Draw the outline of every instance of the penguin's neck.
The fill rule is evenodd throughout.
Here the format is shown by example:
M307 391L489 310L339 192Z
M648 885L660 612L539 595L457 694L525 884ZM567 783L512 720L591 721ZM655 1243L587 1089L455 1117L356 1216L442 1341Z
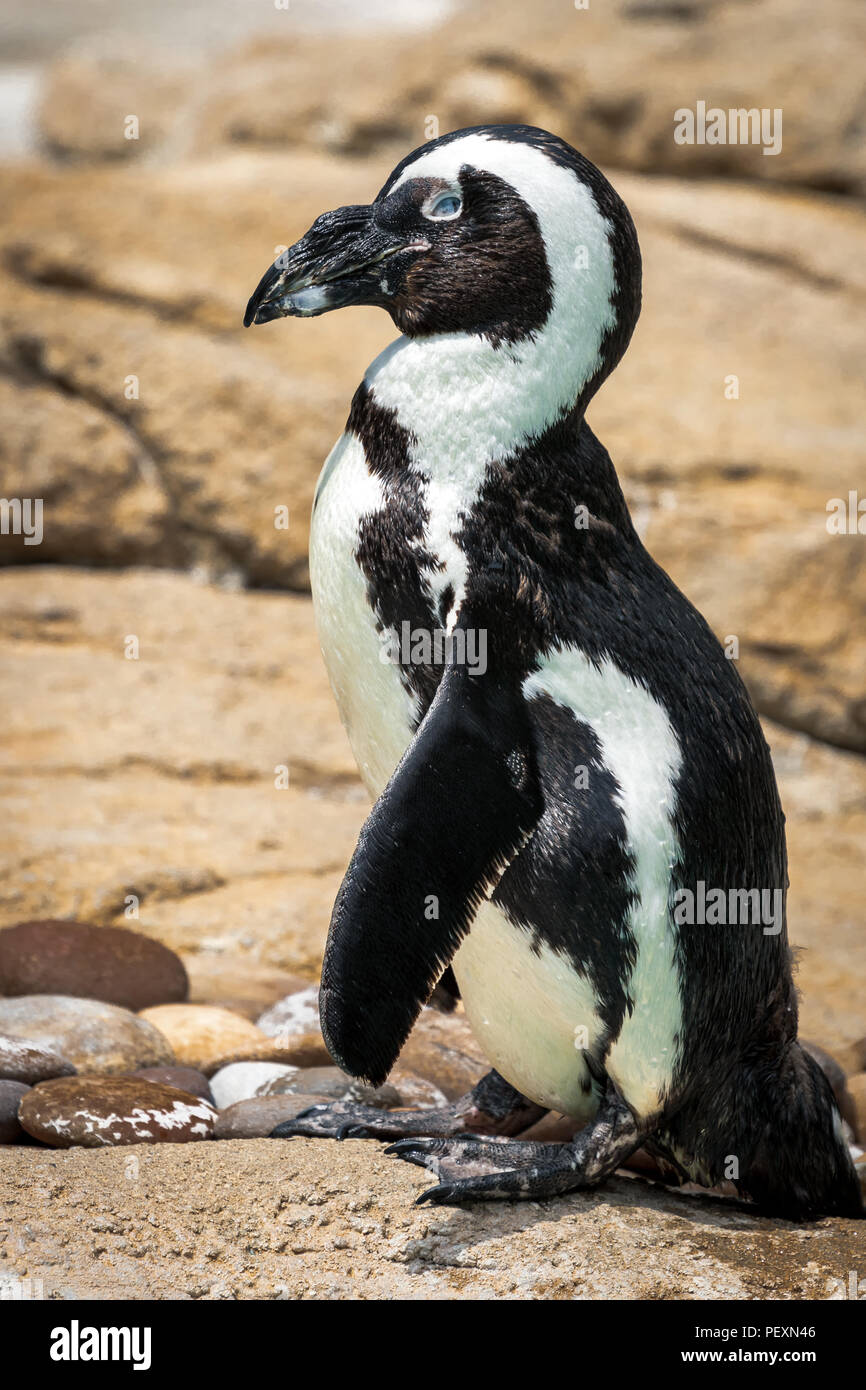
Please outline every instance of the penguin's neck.
M458 537L493 467L500 469L509 491L524 502L534 496L549 510L549 503L570 514L578 502L587 504L591 513L622 531L632 529L611 461L593 436L575 403L600 364L600 353L589 344L560 355L549 352L548 325L536 339L496 348L476 334L396 340L367 370L361 396L368 422L366 441L380 458L397 459L417 477L424 514L424 546L441 564L429 581L437 601L449 588L453 595L452 621L466 587L467 561ZM390 435L392 448L382 449L384 435Z
M469 496L476 494L489 464L508 460L572 409L586 384L600 366L601 333L565 335L555 310L541 332L514 344L494 346L483 335L463 333L414 338L402 337L388 347L368 368L364 381L378 405L391 413L410 439L410 464L435 484L459 483Z

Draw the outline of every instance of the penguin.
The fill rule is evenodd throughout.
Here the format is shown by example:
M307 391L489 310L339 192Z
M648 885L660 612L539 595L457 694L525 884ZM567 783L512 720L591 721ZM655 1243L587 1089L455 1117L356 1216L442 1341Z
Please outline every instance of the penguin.
M833 1095L821 1069L797 1042L797 1004L785 920L787 877L784 820L768 747L742 680L703 618L646 551L636 532L610 457L585 420L587 405L626 351L641 308L641 256L632 216L603 173L562 139L532 126L459 129L417 148L400 161L372 203L324 213L266 272L246 307L245 325L363 305L384 307L401 335L368 368L315 490L309 560L315 616L328 676L362 777L374 801L335 902L322 969L319 1016L329 1052L348 1073L382 1084L439 981L456 990L492 1070L467 1097L439 1110L384 1112L349 1103L314 1106L273 1134L390 1139L388 1152L429 1169L438 1181L418 1200L448 1204L487 1199L540 1198L597 1185L642 1147L672 1179L712 1186L727 1178L762 1211L802 1221L823 1214L862 1216L861 1196ZM519 1136L549 1109L574 1118L571 1141L539 1144Z

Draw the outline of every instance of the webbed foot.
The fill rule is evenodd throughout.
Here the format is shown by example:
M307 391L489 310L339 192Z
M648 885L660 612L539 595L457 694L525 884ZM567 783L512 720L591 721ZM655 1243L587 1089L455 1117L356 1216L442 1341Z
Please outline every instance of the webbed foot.
M633 1152L641 1143L641 1135L633 1116L614 1088L610 1084L595 1118L568 1143L550 1144L458 1136L446 1139L408 1139L392 1145L386 1150L405 1160L428 1168L441 1179L439 1185L422 1193L416 1202L450 1206L474 1200L507 1199L539 1199L598 1184Z

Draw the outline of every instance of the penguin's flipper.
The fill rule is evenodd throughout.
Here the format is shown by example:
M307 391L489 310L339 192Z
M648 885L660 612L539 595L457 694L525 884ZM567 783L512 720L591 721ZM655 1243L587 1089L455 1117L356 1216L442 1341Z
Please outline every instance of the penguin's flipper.
M334 907L324 961L320 993L320 1015L324 1039L332 1056L346 1071L380 1085L386 1079L416 1019L470 927L477 906L492 891L510 860L522 847L540 817L541 801L525 708L518 680L506 683L490 674L471 676L465 666L449 665L414 739L366 821Z

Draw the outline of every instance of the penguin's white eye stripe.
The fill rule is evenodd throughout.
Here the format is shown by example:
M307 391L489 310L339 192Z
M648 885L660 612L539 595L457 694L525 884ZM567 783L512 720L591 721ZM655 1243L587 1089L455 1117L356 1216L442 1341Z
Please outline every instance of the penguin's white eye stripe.
M462 199L459 193L447 191L434 194L425 204L422 209L423 215L432 220L450 220L459 216L462 211Z

